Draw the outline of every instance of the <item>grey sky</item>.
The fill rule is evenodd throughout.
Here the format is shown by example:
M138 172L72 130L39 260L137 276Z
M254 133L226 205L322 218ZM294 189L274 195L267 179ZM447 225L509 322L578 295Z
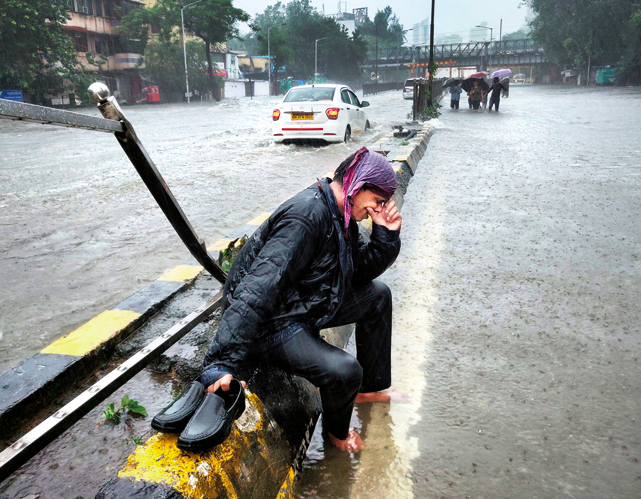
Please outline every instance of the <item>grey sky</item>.
M522 0L487 0L483 1L461 0L436 0L435 13L435 32L437 36L442 34L459 33L467 42L470 28L486 20L488 26L493 28L494 38L498 38L500 19L503 19L503 33L509 33L517 30L525 24L526 7L518 8ZM407 0L347 0L347 11L351 12L353 8L368 7L368 13L371 20L376 12L389 4L405 29L409 29L415 24L430 16L431 0L425 0L418 2ZM276 0L233 0L234 5L247 11L252 17L264 11L267 6L275 4ZM338 0L312 0L312 5L322 12L324 3L325 13L329 14L338 12ZM408 42L412 40L410 31L407 36ZM241 31L246 31L247 27L243 27Z

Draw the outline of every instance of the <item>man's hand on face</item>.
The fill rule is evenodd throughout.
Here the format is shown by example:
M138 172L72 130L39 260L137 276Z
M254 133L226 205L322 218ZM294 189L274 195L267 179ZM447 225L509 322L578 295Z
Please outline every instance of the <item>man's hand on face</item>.
M387 229L396 231L400 229L402 222L402 217L393 200L389 200L378 212L368 206L367 209L368 213L374 223L386 227Z
M229 391L231 382L233 378L231 374L226 374L212 385L209 386L206 390L207 393L212 393L222 387L223 391ZM243 381L241 381L242 388L246 388L246 383Z

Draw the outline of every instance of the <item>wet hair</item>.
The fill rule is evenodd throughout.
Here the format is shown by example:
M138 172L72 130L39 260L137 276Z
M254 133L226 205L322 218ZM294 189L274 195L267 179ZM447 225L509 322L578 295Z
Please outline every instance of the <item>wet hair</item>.
M335 171L333 181L335 181L341 185L343 184L343 178L347 170L351 164L355 157L358 151L356 151L344 160Z
M494 77L493 81L495 82L499 82L499 78L498 77Z

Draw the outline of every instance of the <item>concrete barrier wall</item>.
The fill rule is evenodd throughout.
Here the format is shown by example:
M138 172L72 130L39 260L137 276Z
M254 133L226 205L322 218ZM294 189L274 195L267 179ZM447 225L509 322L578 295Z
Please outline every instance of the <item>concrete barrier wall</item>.
M299 471L321 410L318 392L308 381L261 364L248 381L246 412L236 423L229 438L221 445L200 453L182 452L176 446L177 436L156 434L136 449L118 475L102 487L96 498L103 499L150 497L157 498L289 498L295 474ZM396 172L399 186L394 198L400 209L410 181L434 131L431 125L417 126L417 134L409 140L394 139L391 133L369 148L387 155ZM348 326L323 331L324 338L331 344L344 348L354 328ZM267 218L268 213L235 231L229 238L218 242L220 250L231 240L244 234ZM371 225L363 224L365 229L371 229Z

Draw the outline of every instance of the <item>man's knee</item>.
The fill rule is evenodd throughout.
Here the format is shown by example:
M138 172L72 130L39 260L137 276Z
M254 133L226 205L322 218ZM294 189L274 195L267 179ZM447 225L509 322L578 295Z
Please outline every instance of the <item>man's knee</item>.
M348 388L357 389L361 385L363 374L363 370L360 364L356 358L348 354L346 354L339 359L336 359L329 368L329 379L334 386L339 386Z

